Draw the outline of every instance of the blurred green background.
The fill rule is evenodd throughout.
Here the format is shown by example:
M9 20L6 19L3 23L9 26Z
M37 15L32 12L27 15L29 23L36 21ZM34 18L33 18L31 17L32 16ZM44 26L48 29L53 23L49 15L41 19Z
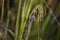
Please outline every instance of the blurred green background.
M0 40L60 40L60 0L0 0Z

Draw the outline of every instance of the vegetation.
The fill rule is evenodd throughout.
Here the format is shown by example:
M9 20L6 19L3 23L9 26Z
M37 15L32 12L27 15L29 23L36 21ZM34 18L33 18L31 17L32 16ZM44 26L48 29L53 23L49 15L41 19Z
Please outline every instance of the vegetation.
M60 29L60 1L58 0L0 0L0 40L60 40L60 31L59 33Z

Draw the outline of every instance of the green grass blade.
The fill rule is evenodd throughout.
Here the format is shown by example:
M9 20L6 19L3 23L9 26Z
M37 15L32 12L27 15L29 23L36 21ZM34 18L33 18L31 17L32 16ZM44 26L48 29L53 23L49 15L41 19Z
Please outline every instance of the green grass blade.
M27 22L27 19L32 7L32 3L34 2L32 0L30 0L30 4L27 3L29 6L25 6L29 8L25 11L25 9L24 9L25 12L23 14L25 18L23 18L23 16L22 17L23 19L21 20L22 22L21 21L20 32L19 32L19 37L18 40L21 40L22 39L23 33L25 28L25 29L26 23ZM24 14L26 14L24 15ZM28 11L27 11L28 10ZM26 15L26 16L25 16ZM25 20L26 19L26 20Z
M20 15L21 3L22 0L19 0L19 4L18 9L17 18L15 30L15 35L16 35L14 40L17 40L18 34L19 22Z

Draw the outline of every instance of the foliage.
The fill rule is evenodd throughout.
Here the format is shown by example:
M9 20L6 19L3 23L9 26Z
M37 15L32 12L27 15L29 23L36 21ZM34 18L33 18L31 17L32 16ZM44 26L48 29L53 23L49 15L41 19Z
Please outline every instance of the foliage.
M50 0L46 1L46 0L17 0L17 1L16 0L13 1L14 6L12 4L9 4L11 2L11 0L8 0L7 3L6 3L6 1L3 0L3 4L2 3L0 4L0 10L1 10L0 12L2 11L2 13L0 15L2 15L0 16L0 22L2 25L1 25L1 29L0 29L1 30L0 33L2 34L0 36L2 40L60 40L60 32L59 31L60 31L60 18L59 18L60 17L60 11L59 10L60 10L60 3L58 2L59 0L55 0L54 3L52 4L53 0L51 1ZM1 10L1 4L2 4L2 10ZM5 2L6 4L4 4ZM10 5L12 5L11 7ZM56 7L55 5L57 5ZM6 5L7 4L7 6ZM16 5L16 4L18 4ZM10 2L9 1L10 1ZM4 5L5 5L5 6ZM12 6L13 6L13 7ZM15 7L14 6L15 6ZM1 36L2 35L2 36Z

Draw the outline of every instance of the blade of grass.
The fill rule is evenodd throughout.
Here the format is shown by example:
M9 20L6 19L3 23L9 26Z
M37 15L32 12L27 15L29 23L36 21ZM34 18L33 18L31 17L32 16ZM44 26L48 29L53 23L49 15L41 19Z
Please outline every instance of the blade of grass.
M42 30L44 31L46 27L50 20L51 16L51 14L49 14L45 20L42 25Z
M10 0L7 0L7 6L8 12L7 19L7 23L6 27L8 28L9 24L9 22L10 10L9 3L10 5ZM7 40L8 40L7 37L8 34L6 29L5 31L4 38Z
M19 0L18 12L17 15L16 25L15 30L15 39L13 40L17 40L18 34L19 22L20 15L21 3L22 0Z
M4 10L4 0L2 0L2 13L1 18L1 22L3 22L3 18Z
M2 11L1 18L1 22L3 25L3 20L4 8L4 0L1 0L2 4ZM0 29L1 31L3 30L1 29ZM3 36L2 37L3 39Z
M30 12L30 11L32 7L32 3L34 2L32 0L30 0L30 4L27 3L29 6L25 6L29 8L26 10L26 13L24 12L22 16L22 18L25 16L25 18L21 20L20 32L19 32L19 37L18 40L21 40L22 39L23 34L26 25L27 19ZM24 14L26 14L26 16ZM25 8L24 11L25 11ZM26 20L25 20L26 17ZM27 10L29 10L27 11ZM24 15L24 16L23 16Z

